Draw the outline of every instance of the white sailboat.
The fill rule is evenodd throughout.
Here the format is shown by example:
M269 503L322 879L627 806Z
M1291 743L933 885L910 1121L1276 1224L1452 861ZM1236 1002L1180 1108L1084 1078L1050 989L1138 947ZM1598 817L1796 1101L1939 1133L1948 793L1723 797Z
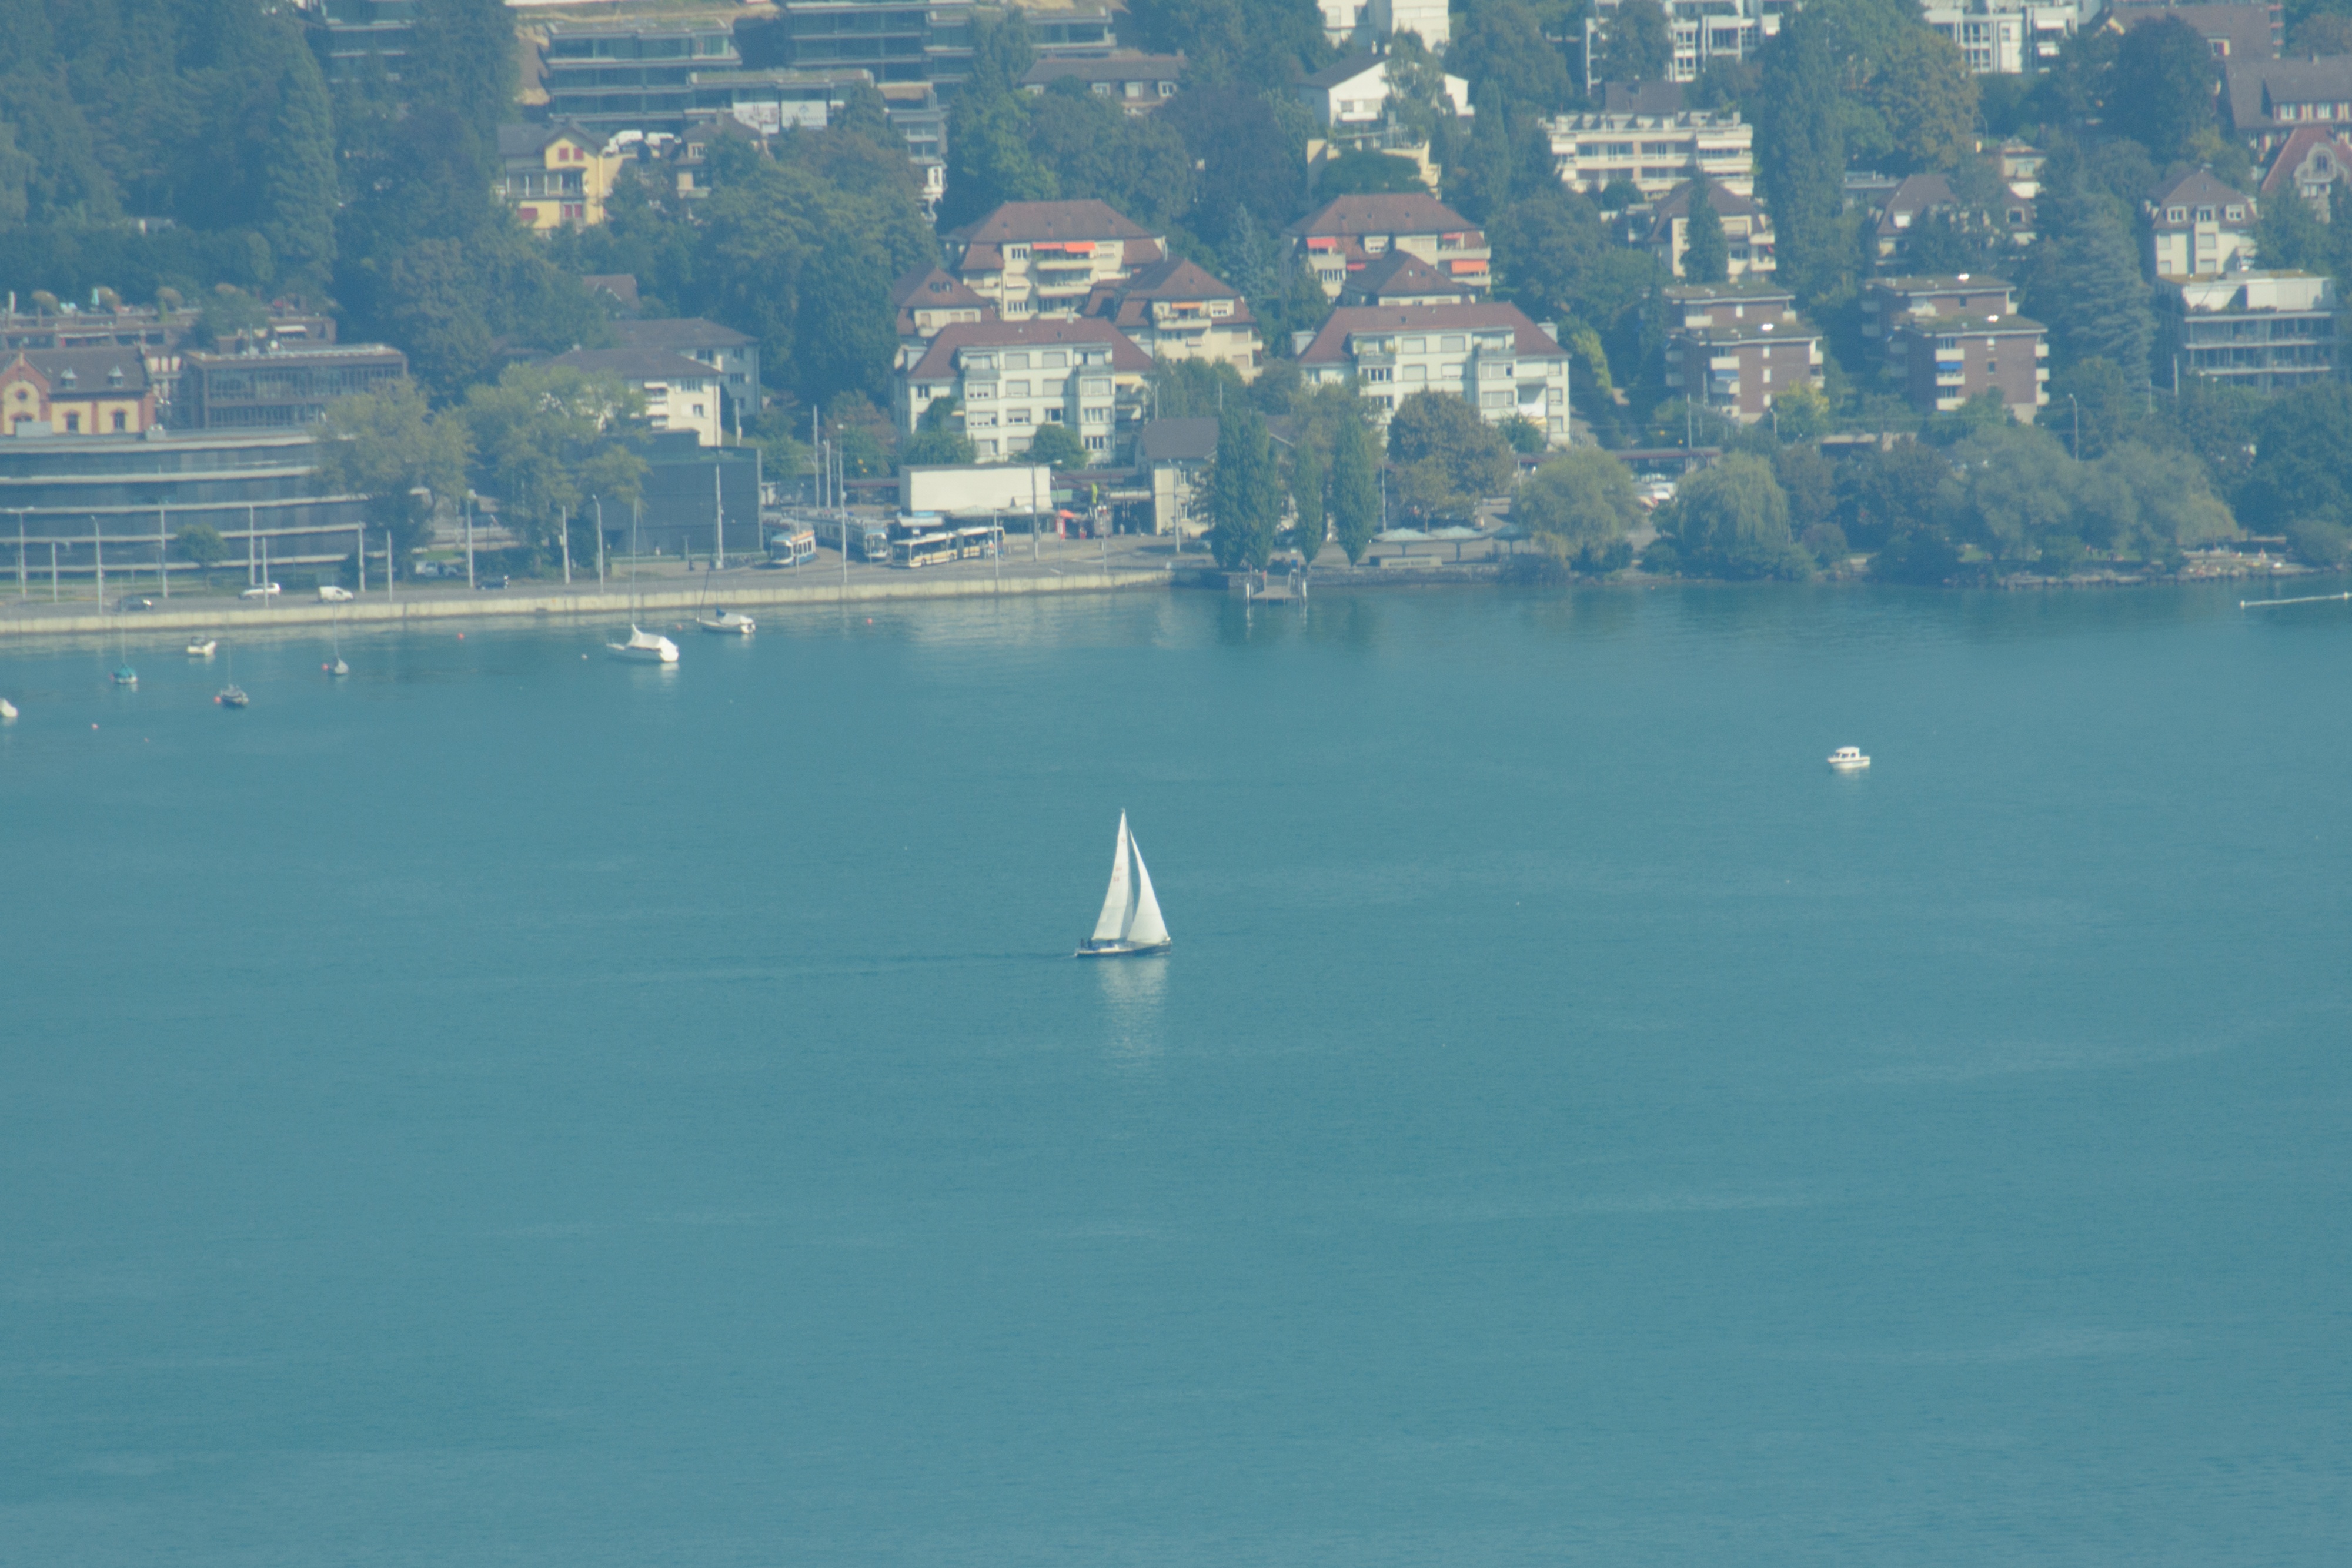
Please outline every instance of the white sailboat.
M1106 897L1092 936L1075 952L1076 956L1117 956L1162 952L1172 946L1145 863L1122 811L1119 819L1113 869Z
M678 663L679 653L677 645L666 636L645 631L633 624L626 643L607 642L608 650L614 657L628 660L672 664Z

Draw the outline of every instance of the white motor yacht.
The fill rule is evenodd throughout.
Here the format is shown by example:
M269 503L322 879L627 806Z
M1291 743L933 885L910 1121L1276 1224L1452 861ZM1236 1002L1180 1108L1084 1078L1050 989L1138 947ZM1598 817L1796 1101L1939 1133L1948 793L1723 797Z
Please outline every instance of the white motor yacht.
M1853 746L1837 747L1826 760L1832 769L1840 771L1857 771L1866 769L1871 766L1871 758Z
M186 655L194 658L210 658L215 653L217 646L217 639L191 640L185 650Z
M678 662L679 651L671 640L657 633L648 632L634 625L626 643L607 643L608 650L614 657L632 661L674 664Z
M713 633L751 635L756 629L756 619L743 613L720 609L712 613L698 617L697 623L703 631Z

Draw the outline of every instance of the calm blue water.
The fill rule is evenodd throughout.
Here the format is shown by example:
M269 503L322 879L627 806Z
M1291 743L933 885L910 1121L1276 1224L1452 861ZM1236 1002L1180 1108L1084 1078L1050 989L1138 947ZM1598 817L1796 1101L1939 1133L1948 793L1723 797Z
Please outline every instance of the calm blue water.
M1699 590L1534 598L1395 592L1255 619L1208 594L772 617L755 642L691 641L676 673L613 664L587 628L345 638L354 677L331 685L315 640L241 647L246 714L208 705L226 669L134 643L140 690L108 689L112 648L0 653L0 687L26 710L0 737L0 1562L47 1564L504 1564L2315 1563L2342 1561L2352 1516L2346 1201L2352 1194L2346 607L2240 614L2232 591L2025 596ZM1128 809L1179 944L1165 960L1076 964ZM1820 760L1850 741L1878 761L1850 779Z

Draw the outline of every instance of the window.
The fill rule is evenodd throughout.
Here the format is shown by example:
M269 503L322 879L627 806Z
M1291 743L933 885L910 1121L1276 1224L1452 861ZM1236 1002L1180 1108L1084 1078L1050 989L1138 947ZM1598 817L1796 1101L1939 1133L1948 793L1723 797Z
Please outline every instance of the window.
M1006 423L1013 426L1026 426L1032 423L1031 412L1025 408L1014 408L1007 412Z
M1006 397L1027 398L1030 394L1030 382L1025 380L1012 380L1003 383L1003 392ZM1026 355L1008 356L1009 361L1025 361Z
M1362 371L1362 379L1369 382L1388 382L1393 380L1391 367L1381 366L1379 367L1365 367Z
M1449 334L1441 338L1440 352L1461 352L1465 350L1465 335L1458 334Z
M1176 83L1171 81L1162 81L1158 84L1160 97L1169 98L1173 96L1176 90Z
M1003 368L1010 370L1026 370L1030 364L1030 355L1024 351L1010 351L1003 356Z
M1082 422L1090 424L1107 424L1111 422L1112 411L1108 407L1086 407L1082 413Z
M127 415L123 411L118 410L113 412L111 418L111 428L117 432L124 432L127 428Z
M1006 247L1005 256L1008 260L1026 260L1030 253L1028 245L1016 245Z
M696 403L692 405L693 414L698 417L705 416L705 405L701 403Z
M2231 205L2225 209L2226 218L2230 221L2236 222L2244 220L2245 209L2240 205Z
M1042 367L1050 369L1066 367L1069 361L1066 350L1047 350L1041 355L1039 361Z
M1400 339L1398 348L1401 352L1415 353L1425 352L1427 349L1427 340L1425 337L1412 336Z
M1108 436L1100 434L1089 434L1083 437L1086 449L1094 452L1107 451L1108 444Z
M67 434L75 434L79 432L80 426L80 417L79 413L67 413L65 423Z
M1088 378L1082 381L1081 392L1084 397L1109 397L1112 393L1111 380Z
M2167 211L2167 221L2177 224L2187 221L2187 208L2180 206L2171 206Z

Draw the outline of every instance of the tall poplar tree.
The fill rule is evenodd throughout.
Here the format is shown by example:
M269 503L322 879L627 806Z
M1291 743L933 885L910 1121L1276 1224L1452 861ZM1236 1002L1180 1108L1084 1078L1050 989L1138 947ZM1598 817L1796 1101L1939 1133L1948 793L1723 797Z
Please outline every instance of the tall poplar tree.
M323 78L310 51L296 38L279 75L277 108L263 169L263 235L275 256L278 282L297 291L322 289L332 268L335 254L334 219L339 193L332 112Z
M1830 26L1810 10L1792 18L1763 55L1757 148L1764 189L1778 236L1779 276L1803 299L1834 290L1850 261L1843 221L1845 151L1839 64Z
M1325 544L1328 527L1324 492L1326 476L1321 452L1311 443L1303 442L1295 449L1291 465L1290 490L1295 514L1291 541L1300 552L1304 561L1310 566Z
M1227 568L1263 569L1271 556L1279 529L1283 487L1263 417L1248 404L1234 401L1219 414L1219 440L1212 483L1212 548L1218 564Z
M1337 541L1352 565L1360 562L1381 527L1381 507L1378 481L1378 462L1371 435L1359 418L1341 421L1335 432L1329 484L1329 511Z
M1691 187L1681 275L1690 283L1718 283L1727 280L1729 255L1727 242L1719 214L1715 211L1710 183L1703 174Z

